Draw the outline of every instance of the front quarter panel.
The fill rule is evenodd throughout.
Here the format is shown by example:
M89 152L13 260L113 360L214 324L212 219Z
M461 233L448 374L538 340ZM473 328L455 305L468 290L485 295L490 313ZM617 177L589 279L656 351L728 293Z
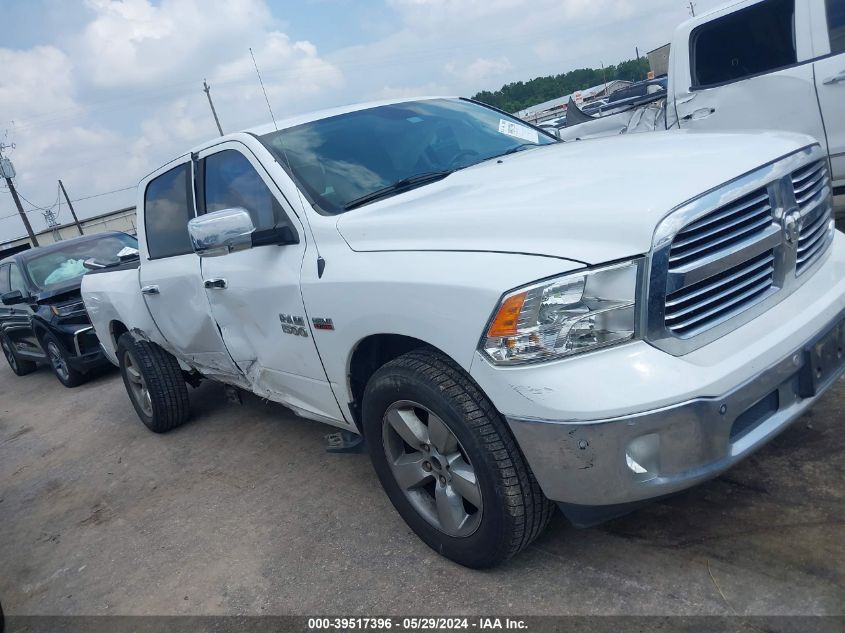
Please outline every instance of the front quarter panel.
M309 319L331 319L335 330L312 329L326 371L335 393L342 404L352 401L347 379L350 360L357 345L368 336L379 334L396 334L416 338L439 349L468 371L483 330L502 295L512 288L579 268L577 263L553 258L497 253L401 252L352 253L343 246L334 254L322 252L327 264L322 278L309 266L304 267L302 288Z

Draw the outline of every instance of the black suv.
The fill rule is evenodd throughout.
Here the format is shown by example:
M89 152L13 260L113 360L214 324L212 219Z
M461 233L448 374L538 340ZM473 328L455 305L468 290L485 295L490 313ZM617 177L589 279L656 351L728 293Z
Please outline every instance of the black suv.
M87 270L84 265L85 260L115 261L137 255L137 240L132 236L118 232L106 232L59 242L19 253L0 261L0 346L13 372L20 376L33 372L40 361L49 363L58 379L67 387L74 387L82 383L91 369L108 363L102 352L82 300L80 290L82 277Z

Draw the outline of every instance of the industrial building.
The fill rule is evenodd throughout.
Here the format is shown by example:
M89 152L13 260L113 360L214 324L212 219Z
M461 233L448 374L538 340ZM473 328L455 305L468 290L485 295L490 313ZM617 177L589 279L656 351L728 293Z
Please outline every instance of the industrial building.
M42 231L35 235L39 245L50 244L62 240L71 239L80 235L80 229L85 235L108 231L120 231L135 235L136 231L136 206L131 206L80 220L80 227L73 223L62 224ZM0 259L32 247L29 237L22 237L0 243Z
M536 124L564 114L571 97L579 105L589 103L598 99L604 98L623 88L630 86L633 82L625 80L612 80L605 83L561 97L541 103L515 113L517 117Z

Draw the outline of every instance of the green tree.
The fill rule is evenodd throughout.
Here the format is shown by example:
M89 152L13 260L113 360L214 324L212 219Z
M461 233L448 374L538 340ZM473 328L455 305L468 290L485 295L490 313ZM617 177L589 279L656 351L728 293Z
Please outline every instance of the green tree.
M603 74L602 69L586 68L572 70L562 74L539 77L526 81L512 82L495 91L481 91L472 98L509 112L515 112L549 100L564 96L586 88L598 85L607 80L621 79L635 82L646 79L649 68L647 57L625 61L606 67Z

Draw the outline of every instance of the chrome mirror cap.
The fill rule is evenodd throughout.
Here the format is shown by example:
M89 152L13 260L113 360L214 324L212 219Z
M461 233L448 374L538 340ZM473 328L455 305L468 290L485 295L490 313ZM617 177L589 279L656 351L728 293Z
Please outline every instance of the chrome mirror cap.
M195 253L202 257L213 257L225 255L234 252L248 249L252 247L252 234L256 231L248 211L240 207L236 207L213 212L191 219L188 224L188 229L193 249Z

